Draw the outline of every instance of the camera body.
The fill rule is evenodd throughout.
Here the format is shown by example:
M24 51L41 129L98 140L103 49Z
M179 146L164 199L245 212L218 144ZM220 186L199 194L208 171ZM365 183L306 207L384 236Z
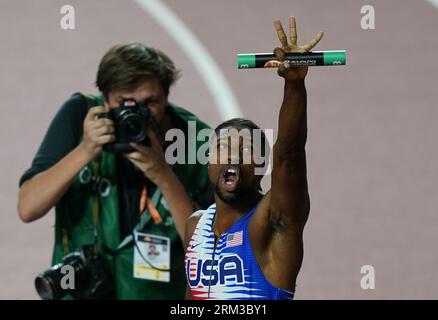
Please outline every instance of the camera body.
M112 109L107 113L99 117L104 118L111 119L114 123L115 131L115 141L111 143L104 145L104 150L108 152L120 153L121 152L131 152L135 150L128 143L134 142L148 145L148 138L147 133L150 120L150 114L148 106L146 102L138 103L133 99L122 99L118 108Z
M39 274L35 280L35 287L40 297L44 300L60 300L68 294L77 299L104 299L113 298L115 290L114 281L109 271L109 268L104 259L95 252L93 245L86 245L64 256L61 262L53 266L49 269ZM74 275L74 288L63 288L62 278L66 276L63 266L69 266L73 269Z

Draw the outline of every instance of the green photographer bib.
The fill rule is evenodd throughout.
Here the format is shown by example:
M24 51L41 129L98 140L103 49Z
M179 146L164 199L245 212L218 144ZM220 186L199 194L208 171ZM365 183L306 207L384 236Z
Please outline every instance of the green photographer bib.
M134 247L131 235L124 239L120 239L119 202L119 188L117 172L116 158L113 153L103 152L100 158L90 163L80 171L70 188L56 206L55 243L52 264L59 263L65 254L74 250L79 247L96 243L98 251L110 267L115 283L115 299L184 299L186 284L184 269L184 249L176 229L164 198L160 197L156 207L164 223L157 224L147 217L142 217L141 232L169 239L170 249L170 271L168 282L151 280L134 277L133 273ZM172 168L183 184L190 195L202 194L208 187L208 178L207 165L195 164L175 164ZM174 105L169 105L184 122L196 121L197 131L208 127L193 115L185 110ZM104 104L101 96L86 96L91 106ZM197 142L197 150L203 142Z

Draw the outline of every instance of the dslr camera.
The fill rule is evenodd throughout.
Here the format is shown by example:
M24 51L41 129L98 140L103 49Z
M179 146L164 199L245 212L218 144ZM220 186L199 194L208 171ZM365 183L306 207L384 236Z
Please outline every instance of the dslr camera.
M115 290L113 279L110 274L108 266L101 256L95 253L94 245L86 245L64 256L60 263L41 273L35 278L35 287L40 297L44 300L58 300L63 298L68 294L77 299L90 299L94 300L103 299L110 299L114 298ZM62 270L64 266L70 266L74 275L74 288L70 288L71 283L63 284L63 277L67 276L68 272Z
M115 141L111 143L104 145L104 150L108 152L120 153L121 152L131 152L135 150L128 143L134 142L148 145L148 138L147 133L150 120L150 114L147 102L138 103L133 99L122 99L118 108L112 109L107 113L100 116L100 118L106 118L111 120L114 122L115 132Z

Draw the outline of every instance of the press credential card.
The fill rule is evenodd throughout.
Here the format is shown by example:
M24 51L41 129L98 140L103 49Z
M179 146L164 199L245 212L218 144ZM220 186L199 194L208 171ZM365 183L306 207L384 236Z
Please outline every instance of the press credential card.
M170 269L170 238L145 233L135 232L137 247L134 245L134 277L136 278L166 282L170 282L170 271L160 271L155 268L164 269Z

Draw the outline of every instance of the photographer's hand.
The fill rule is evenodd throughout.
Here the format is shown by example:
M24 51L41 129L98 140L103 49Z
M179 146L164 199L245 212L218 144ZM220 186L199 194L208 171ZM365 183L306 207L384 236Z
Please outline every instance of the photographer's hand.
M21 186L19 194L18 209L20 218L25 222L30 222L44 216L63 196L67 191L78 174L87 164L98 156L102 151L103 144L110 142L114 140L114 128L111 120L105 119L97 119L97 115L104 113L109 109L101 106L90 108L90 109L83 123L84 127L83 141L57 163L45 171L41 172L25 182Z
M103 118L98 118L98 115L103 114L109 111L107 107L100 106L96 106L89 109L89 111L86 116L84 120L83 127L83 140L80 146L83 148L90 157L90 161L94 159L101 154L103 149L103 145L114 141L115 137L114 132L115 132L114 125L113 121L109 119Z
M186 220L194 210L193 204L182 183L167 163L165 159L164 153L158 138L156 134L149 128L148 135L152 146L146 146L135 143L129 144L137 150L124 156L143 172L145 176L155 184L159 188L167 202L176 228L182 240L183 239Z
M155 184L159 186L161 181L166 178L167 174L171 171L165 160L164 153L156 135L150 127L148 130L148 136L151 146L146 146L142 144L134 143L130 144L136 151L130 153L124 154L126 158L130 161L143 172L145 176Z

